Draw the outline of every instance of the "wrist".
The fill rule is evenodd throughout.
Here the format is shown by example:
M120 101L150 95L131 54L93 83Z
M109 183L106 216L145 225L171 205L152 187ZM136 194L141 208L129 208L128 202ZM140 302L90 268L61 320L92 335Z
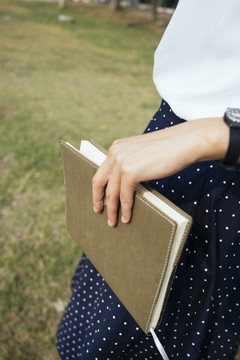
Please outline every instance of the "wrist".
M198 161L211 160L220 160L224 158L228 148L229 140L229 128L222 118L209 118L205 119L196 120L201 124L198 124L200 132L198 139L198 143L200 148L198 159Z

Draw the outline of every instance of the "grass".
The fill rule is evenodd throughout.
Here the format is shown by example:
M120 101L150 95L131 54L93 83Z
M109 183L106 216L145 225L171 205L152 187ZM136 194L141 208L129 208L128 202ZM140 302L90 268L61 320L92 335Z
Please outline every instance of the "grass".
M55 346L55 332L70 295L70 281L81 255L81 251L70 238L65 229L64 208L64 193L59 144L59 139L63 138L78 146L80 139L92 137L107 148L115 138L142 132L160 101L152 82L153 53L163 32L163 28L153 26L147 19L124 12L114 16L109 9L103 6L76 4L70 3L63 13L74 16L74 24L61 23L57 19L59 12L55 3L28 2L2 0L0 10L0 137L0 249L1 253L0 282L0 359L5 360L53 360L58 358Z

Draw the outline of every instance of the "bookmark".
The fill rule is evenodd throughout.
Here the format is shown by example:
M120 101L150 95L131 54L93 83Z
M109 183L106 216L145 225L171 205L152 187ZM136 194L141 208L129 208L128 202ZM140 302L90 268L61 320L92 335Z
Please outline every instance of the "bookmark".
M163 359L164 360L169 360L169 359L166 352L165 351L163 347L154 330L153 329L152 327L150 330L150 331L153 337L153 339L157 348Z

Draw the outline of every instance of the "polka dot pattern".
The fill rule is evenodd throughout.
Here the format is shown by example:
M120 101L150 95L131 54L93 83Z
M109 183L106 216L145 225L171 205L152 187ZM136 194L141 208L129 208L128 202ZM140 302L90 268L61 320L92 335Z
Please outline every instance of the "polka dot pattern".
M233 360L240 340L240 191L240 166L234 171L228 171L220 167L217 161L197 163L173 176L151 181L150 185L174 202L193 217L193 225L178 267L161 324L157 330L157 334L170 359L219 360ZM72 279L72 295L57 331L57 346L61 359L93 360L152 360L161 359L151 336L145 335L119 301L85 255L84 254ZM184 122L174 114L168 104L164 101L144 132L154 131Z

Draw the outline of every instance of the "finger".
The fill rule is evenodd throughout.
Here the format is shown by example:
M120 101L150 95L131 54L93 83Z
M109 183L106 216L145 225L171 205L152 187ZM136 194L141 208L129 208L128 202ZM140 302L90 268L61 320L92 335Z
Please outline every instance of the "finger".
M103 165L103 168L101 167L98 169L94 176L92 180L92 199L94 211L97 213L102 211L103 209L103 202L105 191L105 187L107 183L108 179L106 175L105 176L106 171Z
M113 173L110 178L107 185L105 194L106 196L107 209L108 219L108 225L112 227L116 226L118 221L118 214L119 202L120 184L119 177L115 174Z
M131 219L132 215L132 210L134 198L135 184L131 181L130 177L126 177L122 178L120 193L120 200L122 213L121 217L121 221L124 223L128 223Z

